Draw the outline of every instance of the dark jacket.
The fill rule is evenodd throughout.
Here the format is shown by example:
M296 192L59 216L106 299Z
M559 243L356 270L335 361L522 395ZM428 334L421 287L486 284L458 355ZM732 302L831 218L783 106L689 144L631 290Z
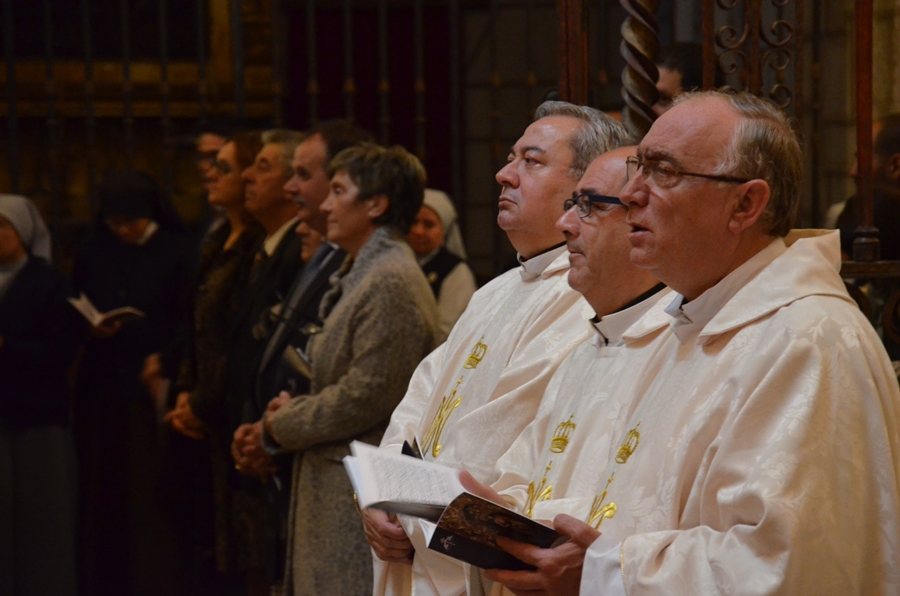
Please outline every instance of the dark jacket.
M247 284L256 248L265 234L257 224L249 226L227 251L224 246L231 232L231 226L226 222L206 238L202 247L198 267L190 293L185 355L176 384L177 392L191 392L190 404L194 414L208 423L218 423L222 413L225 390L227 344L232 322L237 313L239 297Z
M146 393L139 380L144 360L151 353L165 353L173 348L185 317L187 291L196 249L188 236L160 228L142 245L126 245L110 233L100 229L84 240L76 257L73 275L75 293L84 292L101 313L123 306L131 306L143 311L147 317L127 322L118 333L110 339L90 339L83 357L76 394L80 399L145 399Z
M68 282L42 259L31 257L0 300L0 336L4 340L0 352L0 426L7 428L19 428L52 425L68 425L70 420L70 390L67 375L74 358L81 330L81 316L66 300L70 294Z
M301 238L293 230L289 230L272 255L261 262L251 270L248 283L239 299L238 310L228 338L227 370L225 412L229 427L232 432L241 424L246 403L252 403L259 358L274 327L276 321L271 309L281 303L287 293L294 278L302 268L301 253Z
M325 255L323 263L316 263L318 251L298 275L286 296L280 319L260 356L255 396L255 408L245 410L245 422L257 421L266 409L269 401L283 390L293 394L306 393L309 389L308 379L294 379L285 365L282 355L288 346L304 349L310 336L308 326L321 327L322 321L319 317L319 305L323 296L330 287L329 279L340 267L346 256L346 252L324 244L319 250ZM308 273L304 268L318 265L318 271ZM303 279L306 274L313 276L307 280Z

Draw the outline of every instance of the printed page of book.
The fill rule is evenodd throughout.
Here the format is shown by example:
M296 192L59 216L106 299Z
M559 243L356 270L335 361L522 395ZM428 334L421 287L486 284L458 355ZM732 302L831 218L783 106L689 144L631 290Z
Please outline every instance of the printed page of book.
M358 505L362 508L371 506L391 511L437 520L447 505L464 490L459 480L459 471L448 467L385 451L365 443L355 442L350 445L355 460L345 464L357 494Z

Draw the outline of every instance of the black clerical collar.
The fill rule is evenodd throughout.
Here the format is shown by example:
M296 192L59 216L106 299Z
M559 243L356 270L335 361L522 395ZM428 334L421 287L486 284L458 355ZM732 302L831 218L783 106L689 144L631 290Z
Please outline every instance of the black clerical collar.
M540 252L528 258L523 257L521 254L517 254L517 259L520 265L524 265L528 261L555 250L567 244L563 241Z
M658 283L657 285L630 301L613 312L607 314L602 317L594 316L591 321L602 340L604 345L615 344L620 340L625 331L656 303L652 301L637 308L648 300L666 289L665 283ZM633 312L625 312L633 309Z

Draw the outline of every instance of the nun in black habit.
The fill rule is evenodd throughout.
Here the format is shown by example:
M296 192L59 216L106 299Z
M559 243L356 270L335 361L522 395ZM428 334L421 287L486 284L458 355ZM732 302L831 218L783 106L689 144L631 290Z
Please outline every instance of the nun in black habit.
M148 175L132 170L107 172L99 188L99 211L92 230L79 247L74 264L73 283L75 293L84 293L101 312L129 305L144 312L147 317L90 328L75 387L75 430L80 464L81 498L80 546L82 591L86 594L151 594L170 593L175 567L171 525L162 511L159 492L160 456L155 405L139 378L147 356L172 352L185 314L185 302L195 248L159 187Z

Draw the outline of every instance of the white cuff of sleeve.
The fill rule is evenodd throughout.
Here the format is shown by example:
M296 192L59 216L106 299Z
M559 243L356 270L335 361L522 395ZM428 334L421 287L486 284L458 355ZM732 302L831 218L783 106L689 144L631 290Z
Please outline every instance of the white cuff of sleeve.
M602 595L607 596L626 596L621 569L621 543L610 537L602 535L586 550L580 589L580 596Z

